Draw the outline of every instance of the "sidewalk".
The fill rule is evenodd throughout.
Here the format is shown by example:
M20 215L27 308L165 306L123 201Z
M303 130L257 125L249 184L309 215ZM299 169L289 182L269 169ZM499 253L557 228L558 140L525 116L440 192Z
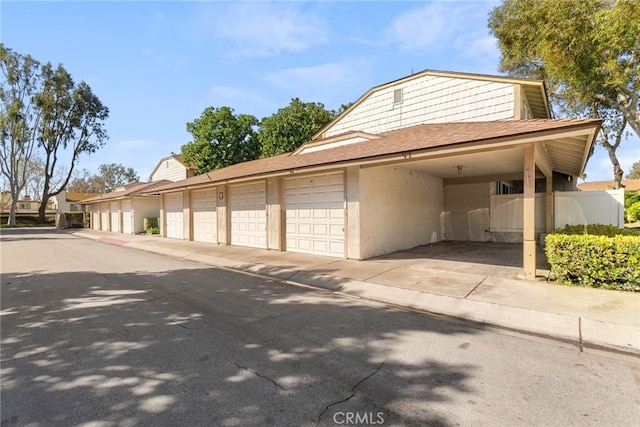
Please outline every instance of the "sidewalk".
M415 251L404 251L364 261L356 261L287 252L272 251L235 246L224 246L143 235L127 235L82 229L70 231L73 235L238 271L262 275L283 282L319 288L331 292L416 310L464 319L478 323L572 342L578 345L640 355L640 294L556 285L542 281L528 282L517 278L521 267L464 263L464 254L457 260L430 257Z

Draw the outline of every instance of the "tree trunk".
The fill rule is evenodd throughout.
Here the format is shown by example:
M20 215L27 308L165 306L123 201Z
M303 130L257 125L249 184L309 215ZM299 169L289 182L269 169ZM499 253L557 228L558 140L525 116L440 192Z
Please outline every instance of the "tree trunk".
M614 182L614 189L618 189L622 187L622 180L624 171L622 169L615 153L615 148L609 144L603 144L607 150L610 160L613 166Z
M16 210L17 200L13 198L10 207L10 209L7 222L8 225L15 225L16 223Z
M39 222L40 224L44 224L46 221L46 214L47 200L42 200L39 207Z

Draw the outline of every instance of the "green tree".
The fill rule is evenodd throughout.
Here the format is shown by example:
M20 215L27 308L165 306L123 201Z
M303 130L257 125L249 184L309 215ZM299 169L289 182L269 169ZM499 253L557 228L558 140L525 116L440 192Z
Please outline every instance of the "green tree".
M238 163L256 159L260 157L260 145L256 137L254 128L259 123L254 116L245 114L235 115L232 108L225 106L219 108L207 107L203 112L200 117L192 122L186 123L187 131L192 134L194 140L181 147L181 153L185 164L192 164L196 166L196 174L201 174Z
M628 179L640 179L640 161L636 161L638 162L633 163L626 177Z
M95 192L100 193L106 193L114 191L117 188L133 182L137 182L141 179L132 167L127 168L119 164L112 163L99 165L97 174L91 175L86 169L81 172L80 176L74 178L67 187L67 191L91 193Z
M627 126L640 136L640 103L638 74L640 69L640 2L633 0L579 0L567 1L545 0L503 0L502 4L492 10L489 20L490 32L497 38L501 54L500 70L514 76L544 79L549 86L549 92L557 114L603 118L604 124L598 142L606 148L613 165L615 182L619 186L623 173L616 156L616 151L624 137Z
M337 113L325 109L322 103L303 103L297 98L293 98L289 106L280 109L272 116L262 119L258 133L258 139L262 146L262 157L267 157L293 151L302 144L310 140L317 132L334 118Z
M46 205L49 198L58 194L67 186L80 156L85 153L93 153L103 146L108 138L103 123L108 117L109 111L84 81L76 85L71 76L61 64L55 69L48 63L42 67L43 90L35 95L36 108L42 113L42 120L36 128L39 142L44 151L45 175L39 213L40 221L44 223ZM58 185L54 185L53 179L61 168L67 167L62 157L69 157L66 175Z
M17 202L29 179L31 159L38 144L34 130L41 117L40 112L34 107L33 96L40 88L41 82L39 74L40 63L30 56L24 56L9 49L0 43L0 69L1 73L0 90L0 133L1 137L0 154L0 170L8 185L11 193L11 202L9 208L8 224L15 224L15 217Z

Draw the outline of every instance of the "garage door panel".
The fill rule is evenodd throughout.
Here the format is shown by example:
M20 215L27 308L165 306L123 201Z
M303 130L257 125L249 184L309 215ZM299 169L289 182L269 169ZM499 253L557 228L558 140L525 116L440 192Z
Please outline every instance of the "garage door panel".
M122 233L129 234L133 233L132 226L132 200L122 200Z
M184 225L183 202L183 197L182 192L178 194L167 194L165 197L166 223L166 235L170 238L174 238L183 239L184 235Z
M266 183L263 181L258 183L252 183L235 185L230 187L231 227L231 243L236 245L266 248Z
M217 189L209 189L205 190L200 190L192 192L193 219L192 223L193 227L193 237L194 241L213 243L217 243L217 201L216 197L217 193Z
M287 178L284 183L286 222L285 233L286 250L292 251L340 257L344 256L344 177L343 173L297 178Z

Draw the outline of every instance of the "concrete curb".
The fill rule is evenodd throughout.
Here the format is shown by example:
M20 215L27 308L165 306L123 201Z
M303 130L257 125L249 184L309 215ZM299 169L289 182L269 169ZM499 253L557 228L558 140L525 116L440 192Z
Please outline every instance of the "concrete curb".
M142 242L127 241L124 246L153 253L187 260L239 272L257 275L285 283L318 289L339 295L343 295L427 313L446 316L532 335L542 336L576 344L580 347L588 347L634 355L640 355L640 328L574 316L503 305L495 303L435 294L416 290L354 280L301 270L290 269L255 263L250 263L222 257L197 253L177 248L164 248ZM122 242L115 242L86 233L74 232L77 236L91 239L114 245L123 246Z

